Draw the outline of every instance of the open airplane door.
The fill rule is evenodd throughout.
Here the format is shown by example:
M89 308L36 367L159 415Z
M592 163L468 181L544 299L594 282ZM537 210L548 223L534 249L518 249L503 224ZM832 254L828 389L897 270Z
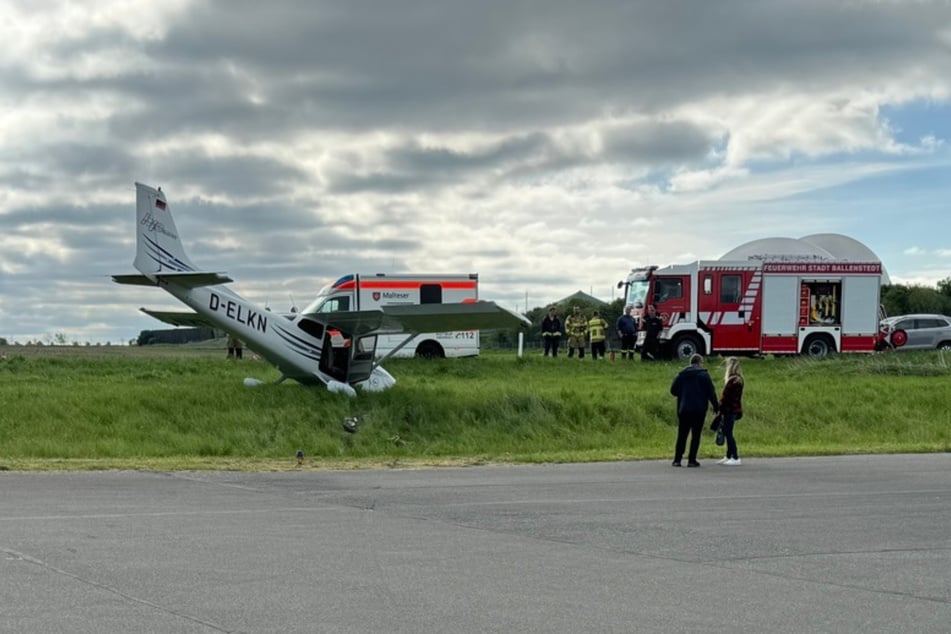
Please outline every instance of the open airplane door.
M374 361L377 342L377 334L366 334L368 335L355 336L351 345L349 365L346 382L351 385L368 380L375 366Z
M381 326L383 315L381 311L373 311L329 313L321 316L327 320L327 326L323 335L323 350L319 367L322 372L351 385L365 381L370 377L375 367L374 359L377 342L377 332Z
M352 385L363 382L369 379L376 365L374 361L377 342L377 335L373 333L358 335L352 335L333 327L328 327L325 331L319 370L337 380Z
M314 336L322 337L322 350L318 367L320 371L336 380L354 385L372 378L379 365L375 358L378 334L406 334L406 343L417 333L504 327L515 328L529 326L530 322L524 317L490 302L473 302L453 304L394 305L368 311L344 311L300 315L301 322L313 322L317 325L326 325L322 332L313 329Z

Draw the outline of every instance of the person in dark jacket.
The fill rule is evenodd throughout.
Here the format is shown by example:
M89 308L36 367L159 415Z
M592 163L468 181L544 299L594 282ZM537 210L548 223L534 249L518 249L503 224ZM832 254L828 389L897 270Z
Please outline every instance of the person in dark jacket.
M621 339L621 359L630 358L632 361L635 357L635 348L637 336L638 323L637 319L634 315L634 306L626 306L623 314L618 319L616 323L616 329Z
M742 397L744 385L744 380L738 358L730 357L726 360L724 382L724 386L720 400L720 412L723 416L721 426L726 442L726 456L716 464L727 466L738 466L742 464L737 451L737 446L734 434L735 423L743 416L742 407Z
M543 320L541 326L541 331L544 347L544 356L548 356L557 357L559 347L562 335L562 323L556 312L556 308L552 306Z
M664 326L663 319L656 313L656 305L650 304L647 308L647 314L641 318L641 327L645 332L645 337L641 352L641 357L642 361L650 361L659 358L659 338Z
M672 382L670 393L677 398L678 430L673 463L673 467L680 467L688 434L691 436L688 457L688 467L699 467L700 463L696 460L708 404L712 405L715 413L719 411L719 405L715 388L707 370L702 367L702 355L695 354L690 357L690 365L681 370Z

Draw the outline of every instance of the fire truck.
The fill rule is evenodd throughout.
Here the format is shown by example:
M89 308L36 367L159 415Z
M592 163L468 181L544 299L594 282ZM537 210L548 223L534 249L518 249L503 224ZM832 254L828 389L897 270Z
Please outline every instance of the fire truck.
M880 293L882 263L827 260L802 256L776 256L738 261L702 261L659 268L655 266L634 269L618 286L626 286L627 302L636 307L654 304L664 323L661 339L662 349L668 354L684 360L694 354L800 354L819 358L834 353L872 352L880 342Z
M321 289L316 298L305 310L305 314L316 313L369 310L386 305L408 305L476 302L478 298L478 274L428 275L394 274L347 274ZM377 338L376 358L420 356L425 357L459 357L479 355L479 330L419 333L412 338L402 334L382 334Z

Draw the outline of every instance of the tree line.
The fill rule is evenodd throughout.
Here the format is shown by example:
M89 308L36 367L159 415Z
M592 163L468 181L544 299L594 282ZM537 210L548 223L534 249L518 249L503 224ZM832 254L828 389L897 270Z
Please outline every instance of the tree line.
M936 287L896 284L881 286L881 303L887 316L921 313L942 314L951 316L951 276L938 282ZM611 336L615 336L614 327L625 306L624 300L619 298L609 303L598 304L580 299L573 298L564 304L558 306L558 313L562 320L571 313L577 304L589 319L594 310L599 310L600 314L608 323ZM531 308L525 315L532 323L532 327L526 335L526 342L530 345L540 345L540 327L548 306ZM490 347L496 346L507 347L514 345L517 340L517 331L497 330L482 336L482 343ZM48 339L46 345L66 345L68 339L64 333L57 333ZM128 345L141 344L142 334L151 334L151 331L142 331L139 339L130 341ZM0 345L10 345L6 338L0 336ZM26 345L44 345L40 340ZM72 345L81 345L74 341Z
M920 313L925 313L951 315L951 276L938 282L935 288L917 285L904 285L896 284L883 286L881 290L881 302L887 315L891 316L898 315Z

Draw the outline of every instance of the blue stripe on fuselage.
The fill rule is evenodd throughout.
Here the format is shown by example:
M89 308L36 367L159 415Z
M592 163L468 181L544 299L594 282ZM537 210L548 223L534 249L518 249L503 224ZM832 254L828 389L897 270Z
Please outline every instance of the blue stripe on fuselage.
M180 271L194 271L193 267L181 261L173 254L162 247L156 242L145 234L141 234L147 244L149 255L158 265Z
M280 325L274 324L272 329L279 336L291 347L297 352L302 355L312 359L318 362L322 354L320 348L314 346L305 340L297 336Z

